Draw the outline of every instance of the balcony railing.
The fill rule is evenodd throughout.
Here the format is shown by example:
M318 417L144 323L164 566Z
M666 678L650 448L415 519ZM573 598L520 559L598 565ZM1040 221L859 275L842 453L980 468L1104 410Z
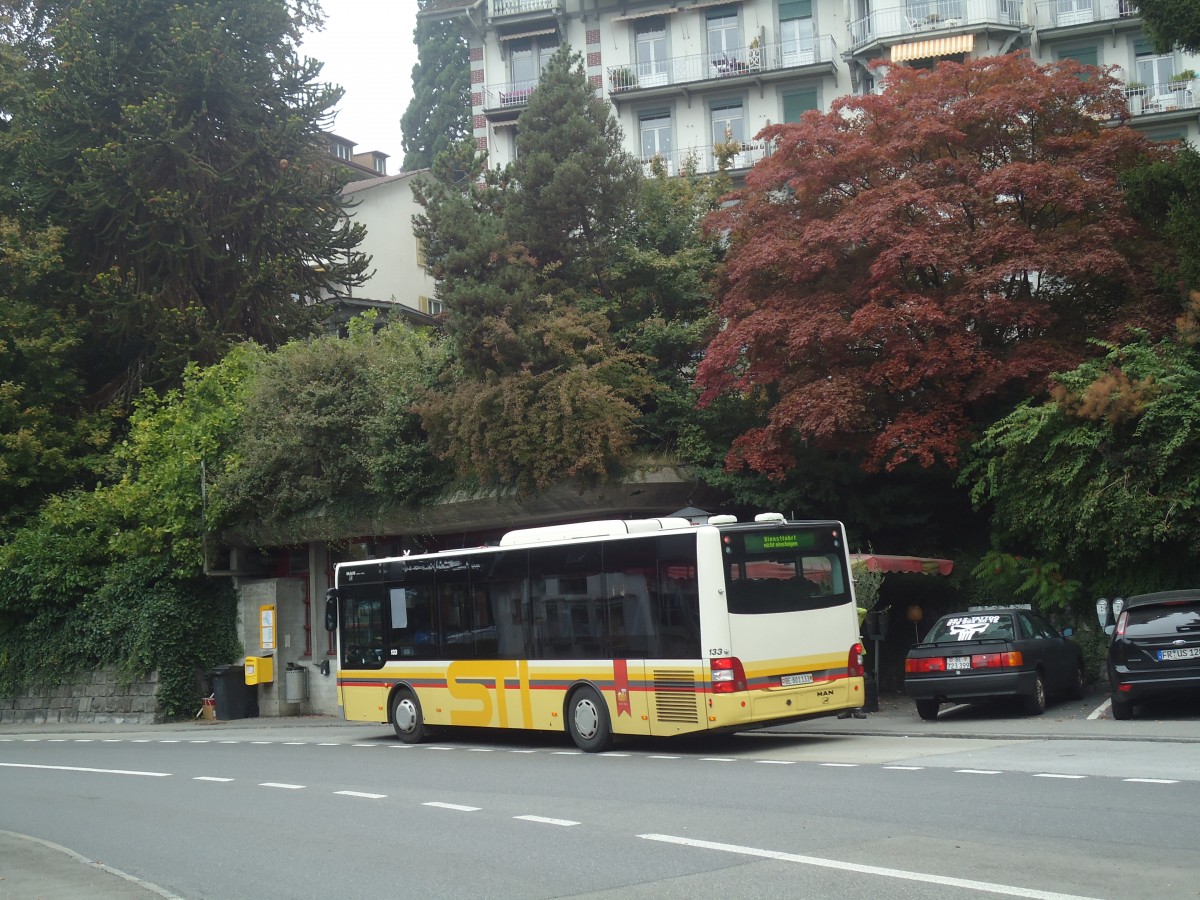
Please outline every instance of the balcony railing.
M1136 3L1131 0L1047 0L1037 3L1035 10L1035 26L1040 29L1064 27L1138 17L1140 12Z
M666 175L678 175L691 169L702 174L716 173L719 168L719 158L714 145L678 149L658 154L642 160L644 174L650 176L661 170ZM739 149L729 159L729 171L735 171L749 168L772 153L774 146L772 142L760 141L746 141L738 144Z
M1143 86L1127 87L1125 92L1131 115L1136 116L1158 113L1200 108L1200 78L1190 80L1165 82Z
M912 0L905 5L876 10L866 16L851 23L851 50L855 51L877 40L928 34L957 28L995 25L1016 27L1022 24L1022 0Z
M707 54L697 54L608 68L608 85L611 94L741 76L746 76L828 62L837 58L837 48L831 36L818 36L814 40L768 44L758 47L748 47L714 56Z
M489 18L496 18L506 16L558 11L562 5L562 0L489 0Z
M484 108L491 110L515 108L521 108L525 106L537 85L537 80L525 81L488 85L485 90L485 99Z

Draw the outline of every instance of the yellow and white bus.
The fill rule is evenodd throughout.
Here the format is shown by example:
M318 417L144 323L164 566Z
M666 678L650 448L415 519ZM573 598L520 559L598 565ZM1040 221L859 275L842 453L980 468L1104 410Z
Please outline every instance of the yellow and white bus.
M582 750L594 752L609 748L614 735L670 735L710 731L734 731L837 714L864 705L862 653L844 528L838 521L787 521L781 514L765 513L744 524L729 516L713 516L702 526L681 518L586 522L508 532L498 546L341 563L327 597L326 626L337 631L339 702L347 719L391 723L402 742L419 743L433 726L499 727L567 732Z

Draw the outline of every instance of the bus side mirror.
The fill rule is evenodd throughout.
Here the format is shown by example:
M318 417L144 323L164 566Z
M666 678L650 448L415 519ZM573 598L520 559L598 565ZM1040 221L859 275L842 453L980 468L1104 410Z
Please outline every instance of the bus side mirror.
M335 588L330 588L326 591L325 602L325 629L329 632L334 632L337 628L338 614L337 610L338 600L338 590Z

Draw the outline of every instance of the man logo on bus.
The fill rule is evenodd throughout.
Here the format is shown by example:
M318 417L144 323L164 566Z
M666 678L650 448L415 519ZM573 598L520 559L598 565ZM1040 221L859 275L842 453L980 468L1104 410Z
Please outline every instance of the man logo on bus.
M950 631L959 641L967 641L975 639L991 625L999 621L999 617L991 616L984 616L949 620L947 624Z

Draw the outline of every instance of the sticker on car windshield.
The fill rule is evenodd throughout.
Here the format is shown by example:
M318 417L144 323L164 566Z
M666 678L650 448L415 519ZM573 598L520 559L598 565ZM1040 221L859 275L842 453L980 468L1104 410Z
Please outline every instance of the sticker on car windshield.
M945 622L945 627L960 641L974 640L991 626L1000 623L1000 616L990 615L992 616L976 616L952 618Z

